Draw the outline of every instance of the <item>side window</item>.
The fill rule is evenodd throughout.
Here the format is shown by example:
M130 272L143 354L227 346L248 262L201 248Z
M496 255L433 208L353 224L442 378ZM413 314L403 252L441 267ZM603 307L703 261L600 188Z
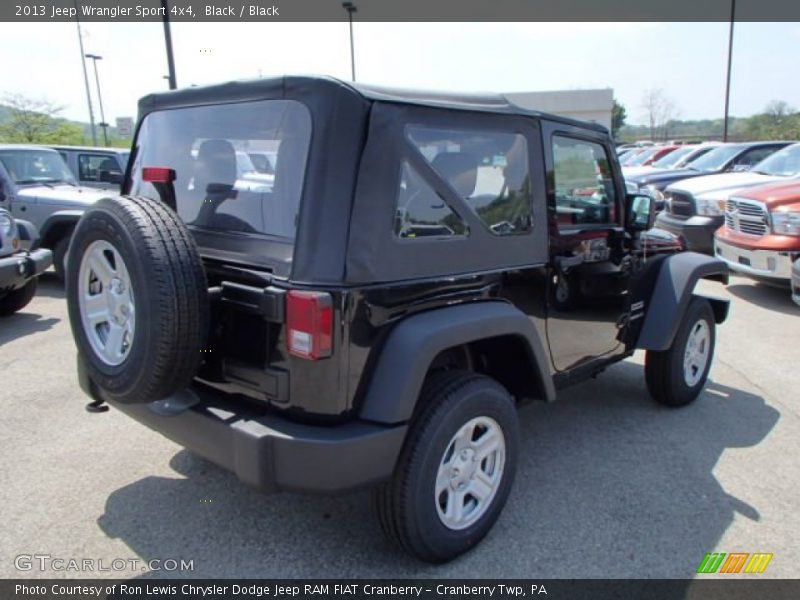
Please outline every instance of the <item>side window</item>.
M579 224L613 224L617 223L616 194L608 156L605 149L601 144L554 134L552 140L555 195L557 220L559 224L567 226Z
M525 138L519 134L495 131L478 131L439 129L417 126L408 126L406 130L408 138L441 178L446 181L493 234L501 236L528 233L532 230L531 200L528 152Z
M79 179L83 181L101 181L100 175L102 171L121 173L118 162L111 156L99 154L78 154L78 161Z
M733 162L736 167L751 167L753 166L776 151L775 147L770 146L768 147L759 147L745 152Z
M403 162L401 169L401 176L395 216L394 230L396 235L402 238L438 237L447 237L467 234L467 227L459 217L416 171L407 162Z

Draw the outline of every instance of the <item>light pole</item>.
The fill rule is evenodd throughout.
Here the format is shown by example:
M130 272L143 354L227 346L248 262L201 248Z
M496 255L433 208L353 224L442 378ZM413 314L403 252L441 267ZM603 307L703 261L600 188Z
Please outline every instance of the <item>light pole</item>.
M167 0L161 0L161 5L163 9L163 24L168 68L168 73L169 89L173 90L177 88L177 83L172 44L168 4Z
M723 138L723 142L728 142L729 111L729 104L732 62L732 55L734 31L735 11L735 4L736 0L731 0L731 12L729 36L727 71L724 117Z
M351 67L352 81L355 82L356 80L355 68L354 49L353 26L353 13L357 12L357 8L354 3L349 1L342 3L343 8L348 12L350 39L351 61Z
M97 141L93 110L87 71L84 56L84 50L79 20L76 15L76 21L81 57L81 63L83 71L88 108L90 120L90 126L93 143L93 145L97 146ZM79 13L77 0L74 1L76 13L77 16Z
M101 117L101 121L98 125L102 128L103 132L105 146L109 145L107 132L108 124L105 120L102 99L97 63L98 60L102 60L103 57L95 54L86 54L85 57L93 60L97 91Z

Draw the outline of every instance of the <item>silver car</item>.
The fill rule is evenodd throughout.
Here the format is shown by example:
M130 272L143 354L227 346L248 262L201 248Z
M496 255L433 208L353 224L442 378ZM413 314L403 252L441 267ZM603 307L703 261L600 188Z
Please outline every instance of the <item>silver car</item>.
M108 196L113 192L79 186L59 152L52 149L37 146L0 144L0 207L11 213L15 218L30 221L40 232L41 246L53 250L53 262L57 275L63 279L66 252L73 229L85 209L101 198Z
M89 187L119 192L130 155L129 148L100 147L68 146L52 146L62 157L73 174L79 185Z

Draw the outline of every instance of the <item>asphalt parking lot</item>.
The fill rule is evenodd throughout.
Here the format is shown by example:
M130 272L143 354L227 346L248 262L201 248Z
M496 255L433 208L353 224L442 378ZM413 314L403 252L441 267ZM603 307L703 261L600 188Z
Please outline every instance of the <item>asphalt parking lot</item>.
M39 295L22 313L0 321L0 391L2 397L0 489L3 523L0 529L0 577L77 577L82 574L63 571L16 570L15 556L45 554L53 557L102 560L108 566L115 559L193 559L194 571L152 574L204 577L521 577L544 578L624 577L629 578L690 577L706 552L770 552L775 555L762 577L797 577L799 522L798 506L800 418L797 367L800 362L800 308L792 304L788 293L733 277L727 290L711 282L703 288L732 299L731 319L719 330L716 358L706 390L693 406L676 410L659 407L647 398L639 355L562 394L556 404L531 406L522 410L522 453L513 494L499 522L477 549L447 565L436 567L410 560L385 542L371 513L369 493L363 492L333 498L262 494L239 483L236 478L116 412L88 414L74 374L74 352L63 291L48 273L41 282ZM83 574L119 577L143 576L139 569Z

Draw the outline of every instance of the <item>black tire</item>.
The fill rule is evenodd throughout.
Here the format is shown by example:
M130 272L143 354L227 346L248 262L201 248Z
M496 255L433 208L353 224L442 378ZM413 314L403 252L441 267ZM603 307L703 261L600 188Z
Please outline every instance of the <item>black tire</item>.
M53 264L54 270L59 281L65 282L66 272L66 261L69 245L73 230L69 229L56 243L53 248Z
M446 562L471 549L488 533L505 505L514 480L519 443L519 427L513 399L499 383L485 376L464 371L455 370L442 372L429 377L420 396L421 409L413 422L392 479L374 490L373 499L381 527L385 534L408 553L424 561L435 563ZM505 461L494 495L476 521L465 528L456 530L446 526L438 514L435 484L439 467L454 436L461 427L476 417L490 417L500 426L505 443Z
M573 271L567 275L563 274L558 274L550 287L550 300L553 307L559 311L567 311L580 307L583 297L578 272Z
M0 297L0 316L8 316L17 312L29 304L36 294L37 286L37 279L33 278L24 286L6 294L5 296Z
M73 335L90 377L106 397L122 403L144 403L164 398L187 386L199 367L208 328L209 313L207 285L203 265L192 237L186 226L174 212L161 202L141 197L103 198L86 211L75 229L69 249L66 288L69 314ZM134 298L136 319L134 336L126 357L119 365L109 365L93 349L82 323L78 297L80 265L89 245L97 241L109 242L127 266Z
M688 307L670 348L663 351L647 351L645 362L645 376L649 393L659 403L667 406L678 407L687 405L696 399L706 382L713 359L715 344L715 320L713 310L708 300L694 296ZM690 335L703 322L709 331L708 348L708 357L696 383L689 385L684 377L684 355Z

